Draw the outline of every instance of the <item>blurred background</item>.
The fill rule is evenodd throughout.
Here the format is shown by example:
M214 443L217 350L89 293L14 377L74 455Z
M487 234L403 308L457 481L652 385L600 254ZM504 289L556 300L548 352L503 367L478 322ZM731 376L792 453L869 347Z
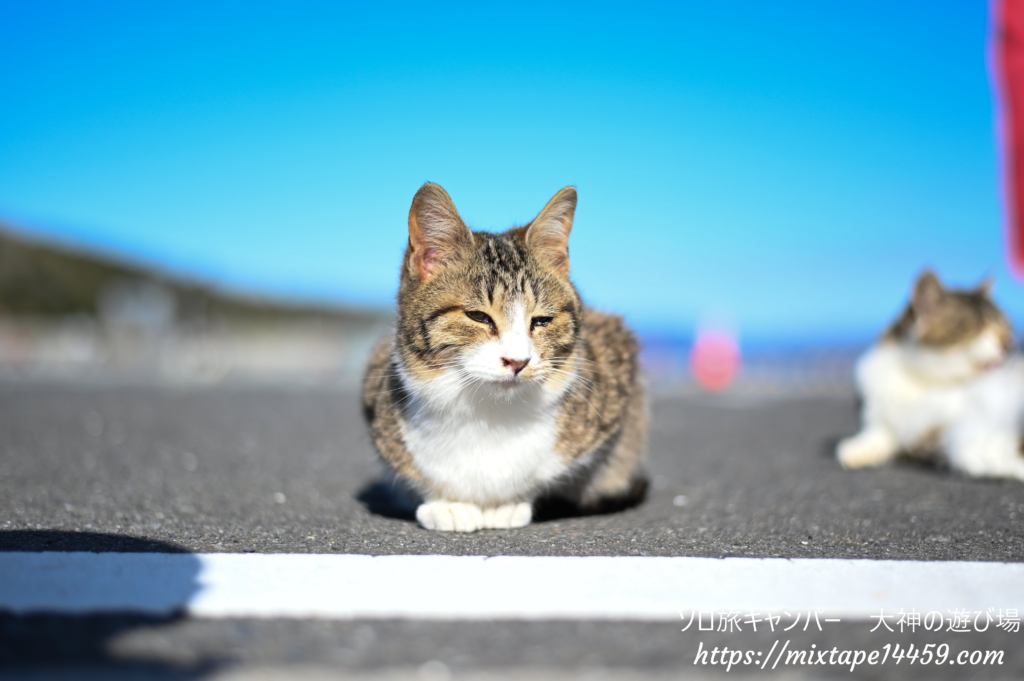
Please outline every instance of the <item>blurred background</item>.
M373 340L389 326L412 195L425 180L443 184L472 228L496 231L529 221L561 186L575 184L581 196L571 243L574 280L589 304L625 315L644 340L646 368L656 386L685 390L694 385L696 357L706 386L736 390L849 390L852 361L899 311L919 270L934 267L949 284L966 286L994 276L996 297L1018 326L1024 318L1024 297L1007 264L995 86L990 62L991 16L986 2L857 2L514 3L10 2L0 4L0 356L0 376L156 379L187 382L238 380L354 384Z

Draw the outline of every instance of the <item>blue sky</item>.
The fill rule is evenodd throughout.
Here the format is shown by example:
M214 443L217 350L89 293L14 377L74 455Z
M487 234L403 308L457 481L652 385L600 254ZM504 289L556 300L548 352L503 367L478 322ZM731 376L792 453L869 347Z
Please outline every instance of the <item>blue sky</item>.
M644 331L688 332L700 318L727 319L747 338L869 337L900 307L918 270L931 265L952 283L971 284L994 273L999 298L1016 319L1024 321L1024 296L1006 269L993 96L987 58L987 2L812 2L484 4L412 3L2 3L0 11L0 216L39 233L154 262L228 287L343 303L388 305L394 297L410 199L424 180L444 185L473 229L498 230L530 220L559 188L574 183L581 197L571 244L574 279L590 303L622 313Z

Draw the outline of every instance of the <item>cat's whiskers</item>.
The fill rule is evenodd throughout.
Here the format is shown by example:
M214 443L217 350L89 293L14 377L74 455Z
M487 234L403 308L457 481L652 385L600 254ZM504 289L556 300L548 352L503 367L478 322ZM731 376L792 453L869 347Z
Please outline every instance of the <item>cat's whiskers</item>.
M376 396L395 393L404 391L410 393L397 404L401 404L411 399L411 392L401 379L401 374L389 371L388 373L367 376L367 380L374 379L390 379L394 376L398 376L400 384L396 387L383 390L371 393L368 395ZM438 366L439 369L447 369L455 367L460 367L460 363L457 359L442 365Z
M584 401L594 412L599 418L603 418L601 414L583 394L573 386L571 385L567 386L567 388L570 392L578 397Z
M549 363L552 365L562 367L569 366L573 366L579 369L585 369L600 375L602 372L600 366L597 362L581 357L557 357L555 358L541 358L541 363Z
M550 369L550 371L565 375L570 377L566 384L570 389L576 389L575 382L576 381L570 380L574 378L583 383L581 388L590 392L597 393L596 384L588 379L571 372L564 371L556 369Z
M584 369L598 373L593 367L579 367L577 361L569 359L559 361L548 361L550 366L556 369L563 369L570 368L578 371L577 373Z
M441 370L461 366L461 361L457 359L454 359L449 361L438 364L428 364L427 366L432 369ZM366 376L364 380L370 380L385 379L392 376L393 372L390 371L383 374L370 374Z
M545 367L544 370L549 372L553 372L573 377L580 381L589 385L595 385L594 381L586 377L575 371L572 371L557 367Z
M404 385L400 385L396 387L372 393L368 393L367 396L378 397L376 396L387 395L395 393L406 393L394 403L398 406L403 406L411 400L414 394Z
M484 385L484 381L476 378L475 382L476 384L474 388L473 393L470 397L470 401L475 400L477 394L481 386Z
M541 358L541 361L573 361L587 363L596 365L597 362L578 355L570 355L568 356L558 356Z
M541 358L538 363L541 368L565 371L568 366L575 371L570 372L578 376L582 380L592 382L581 374L579 370L584 369L596 373L600 373L597 367L597 363L581 357L554 357L550 358Z
M447 383L442 386L442 392L437 396L439 400L449 405L455 402L464 392L465 388L472 384L474 378L463 369L460 369L456 374L452 383Z

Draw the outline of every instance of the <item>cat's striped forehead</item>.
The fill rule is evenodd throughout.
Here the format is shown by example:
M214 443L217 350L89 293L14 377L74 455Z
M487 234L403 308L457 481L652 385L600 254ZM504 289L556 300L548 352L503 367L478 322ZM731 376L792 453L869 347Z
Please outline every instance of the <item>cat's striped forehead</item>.
M488 305L495 305L513 298L521 299L527 297L535 299L541 296L540 273L536 262L531 258L525 245L510 232L495 234L478 232L473 234L477 241L477 251L471 261L467 274L467 283L472 282L472 286L485 296Z
M932 272L924 272L916 283L910 301L900 316L885 334L886 338L910 342L934 349L946 349L966 346L985 334L992 335L1004 349L1010 349L1014 341L1012 327L1000 307L991 299L988 282L975 289L947 289Z
M957 291L947 293L940 305L923 320L918 331L918 340L921 344L939 348L956 346L966 343L988 331L995 333L1006 347L1010 347L1013 341L1011 328L1004 314L985 294L971 291Z
M491 269L496 275L502 275L506 276L520 272L527 265L527 255L525 246L512 237L510 233L496 234L484 232L475 232L474 236L483 243L478 248L479 255L485 265Z

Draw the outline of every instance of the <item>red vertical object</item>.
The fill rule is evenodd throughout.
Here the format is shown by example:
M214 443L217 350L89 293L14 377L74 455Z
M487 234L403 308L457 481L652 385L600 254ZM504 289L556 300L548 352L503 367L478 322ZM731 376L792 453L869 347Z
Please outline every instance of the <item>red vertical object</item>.
M1024 0L994 0L993 6L994 32L994 65L1000 94L999 125L1003 153L1004 187L1008 222L1007 227L1008 249L1010 264L1018 278L1024 278Z

